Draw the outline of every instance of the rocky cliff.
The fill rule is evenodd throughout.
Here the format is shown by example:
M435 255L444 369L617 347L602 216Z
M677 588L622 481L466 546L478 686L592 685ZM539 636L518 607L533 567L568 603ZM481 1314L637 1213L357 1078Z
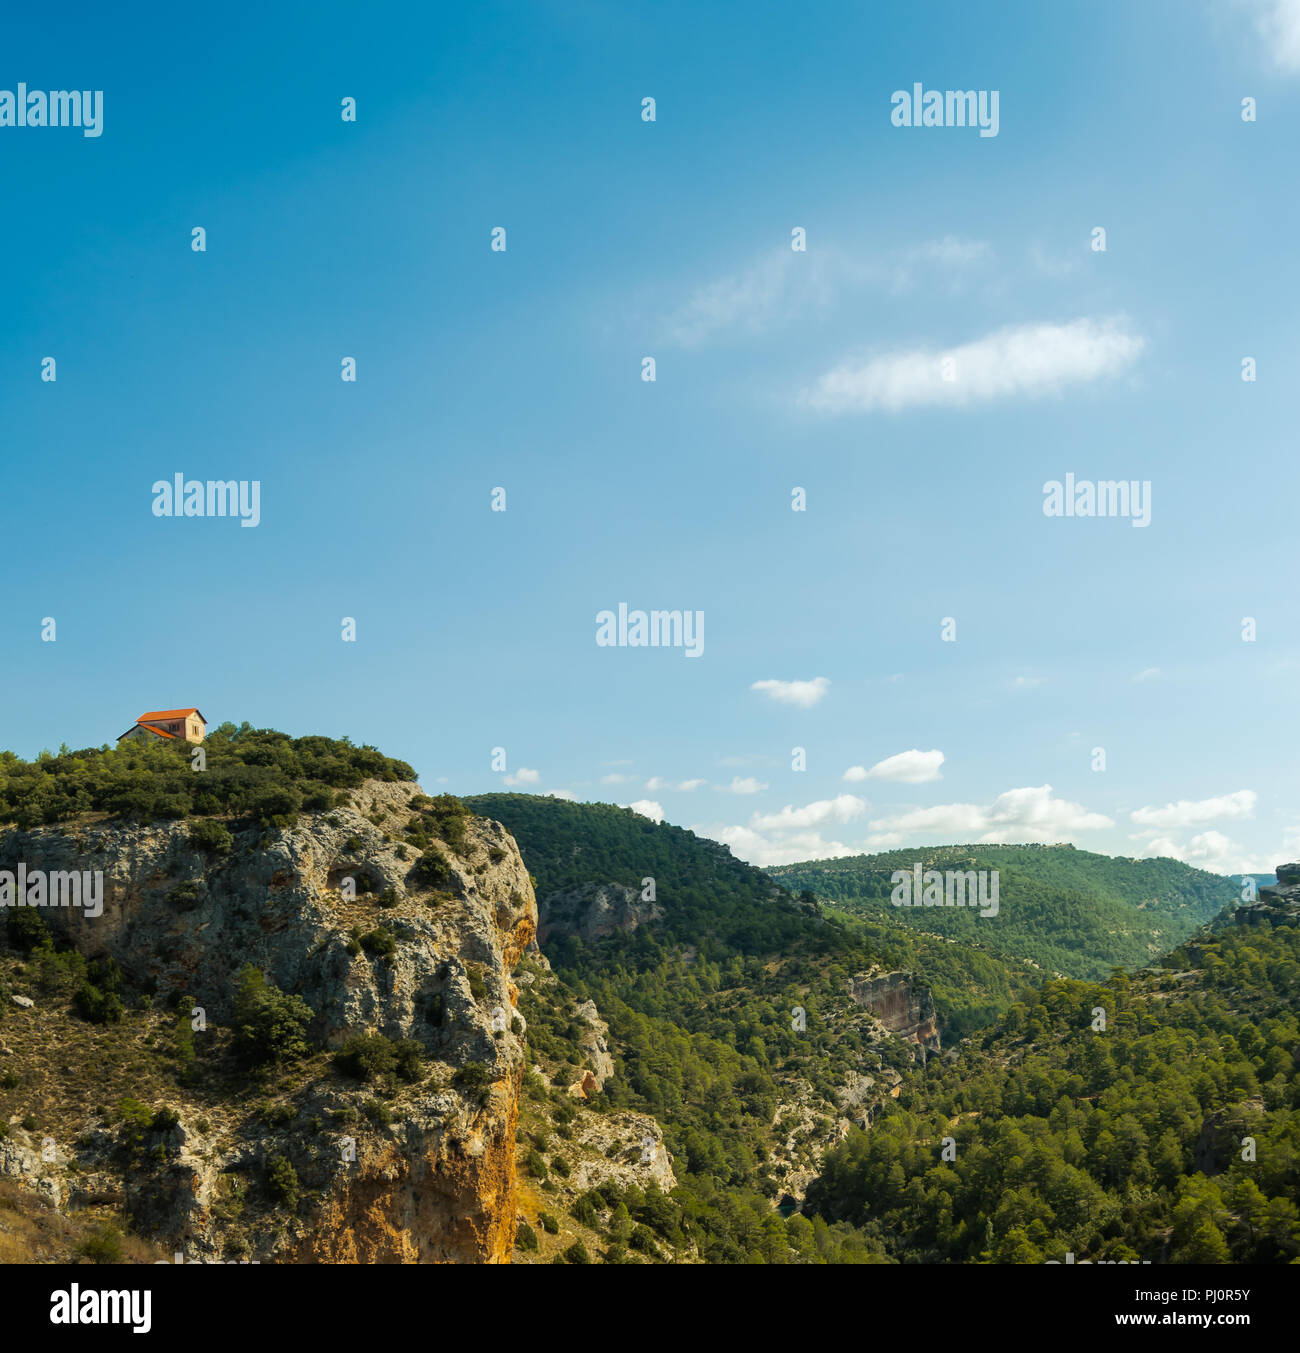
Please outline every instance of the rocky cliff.
M22 1178L61 1205L119 1202L141 1233L193 1258L245 1257L267 1262L504 1262L511 1256L516 1218L515 1130L525 1052L511 971L535 935L536 906L529 877L511 836L496 822L470 817L457 849L434 843L436 887L400 837L423 801L417 785L369 781L349 794L350 806L304 815L289 829L239 831L228 854L212 854L191 844L189 824L82 823L0 835L0 869L102 871L104 912L94 918L75 908L42 910L51 931L90 960L112 957L143 1006L110 1031L55 1019L29 968L13 981L14 994L33 1005L9 1004L3 1031L13 1067L26 1065L44 1119L36 1131L12 1122L0 1171ZM145 1130L146 1151L127 1158L111 1117L55 1083L58 1066L101 1038L109 1060L137 1022L163 1028L149 1011L166 1007L190 1015L200 1065L210 1062L217 1080L167 1091L178 1120ZM316 1055L297 1067L240 1080L224 1053L238 975L247 963L310 1006ZM338 1074L328 1050L363 1032L416 1041L424 1053L420 1077L379 1102L373 1089ZM113 1103L116 1065L104 1065L98 1103Z
M941 1051L937 1018L929 988L914 982L910 973L900 971L882 972L874 969L867 973L856 975L851 979L851 994L854 1002L865 1009L881 1022L885 1029L899 1038L914 1045L921 1060L925 1060L927 1053Z

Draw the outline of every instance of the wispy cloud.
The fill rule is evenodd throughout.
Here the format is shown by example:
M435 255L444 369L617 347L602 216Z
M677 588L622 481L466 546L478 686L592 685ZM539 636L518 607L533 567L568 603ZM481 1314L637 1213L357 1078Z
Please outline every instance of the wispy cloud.
M829 689L830 681L824 677L817 677L810 680L785 680L771 679L752 682L750 689L767 695L774 701L806 708L813 706L823 698Z
M1300 71L1300 0L1247 0L1248 7L1255 12L1255 28L1264 41L1275 63L1280 69L1290 72Z
M689 779L674 783L666 780L661 777L656 776L648 779L645 783L646 790L652 792L667 790L681 792L691 792L703 786L708 782L704 779Z
M1062 391L1066 387L1119 374L1135 361L1145 346L1145 338L1133 332L1122 317L1099 320L1085 317L1064 324L1040 323L1003 328L974 341L946 349L917 349L844 362L821 377L814 388L803 393L804 404L825 413L886 411L898 412L908 407L934 405L961 406L1017 396L1038 397Z
M540 771L524 767L520 767L517 772L505 774L503 778L505 784L511 787L534 784L540 782Z
M751 795L763 792L769 788L768 784L760 781L754 777L742 777L736 776L729 785L716 787L738 795Z
M988 243L949 236L868 257L823 244L798 254L787 247L764 254L737 271L697 287L663 322L664 341L676 347L695 348L719 341L757 335L795 321L807 313L823 310L865 288L898 292L914 287L922 276L957 277L990 257Z
M1159 679L1162 674L1160 667L1150 667L1142 670L1135 674L1131 680L1135 683L1144 683Z
M656 822L661 822L664 816L661 804L652 800L640 799L624 806Z

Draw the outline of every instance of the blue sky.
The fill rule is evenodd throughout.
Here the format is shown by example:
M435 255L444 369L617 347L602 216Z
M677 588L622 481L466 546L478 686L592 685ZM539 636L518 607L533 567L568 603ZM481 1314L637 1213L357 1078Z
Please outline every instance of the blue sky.
M640 805L764 863L898 845L970 840L1065 840L1115 854L1167 853L1219 870L1264 869L1300 850L1294 707L1300 657L1291 520L1298 490L1295 134L1300 107L1300 0L1024 4L610 5L531 2L481 6L283 5L246 27L182 13L163 26L77 6L57 28L5 15L0 89L103 89L103 131L0 126L5 315L0 328L7 560L0 582L0 743L22 754L113 741L143 709L198 704L210 718L353 737L412 762L425 784L468 794L504 786ZM596 613L619 606L704 612L705 651L596 646ZM154 516L154 483L175 476L260 483L261 522ZM1044 484L1065 477L1150 482L1151 522L1044 516ZM999 91L999 131L892 125L891 94L924 88Z

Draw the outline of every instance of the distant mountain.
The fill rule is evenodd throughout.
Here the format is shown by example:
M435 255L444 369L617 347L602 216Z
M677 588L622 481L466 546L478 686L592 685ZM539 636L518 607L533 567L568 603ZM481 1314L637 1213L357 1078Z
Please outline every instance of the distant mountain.
M1213 917L1240 900L1240 884L1171 859L1139 859L1101 855L1064 845L962 845L910 848L882 853L770 867L767 875L788 888L805 890L853 916L891 915L906 926L1038 964L1047 971L1089 980L1105 977L1113 966L1138 966L1158 960ZM985 916L970 906L894 906L891 899L895 871L913 871L918 862L924 871L998 871L998 914Z

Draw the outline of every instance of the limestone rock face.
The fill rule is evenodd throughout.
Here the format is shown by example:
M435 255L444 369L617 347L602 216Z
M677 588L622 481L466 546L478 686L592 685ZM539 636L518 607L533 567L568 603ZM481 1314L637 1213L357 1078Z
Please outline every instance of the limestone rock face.
M554 936L576 935L585 940L597 939L618 933L635 931L640 925L660 919L664 912L659 904L642 900L640 890L616 883L587 883L575 889L548 894L541 899L537 936L539 946Z
M659 1123L650 1116L626 1110L611 1113L586 1117L577 1128L578 1141L586 1150L599 1152L598 1158L583 1160L574 1166L573 1180L578 1190L586 1190L614 1180L621 1188L633 1183L642 1188L653 1181L666 1193L678 1186Z
M851 978L851 995L855 1003L869 1011L892 1034L915 1045L923 1061L927 1052L940 1052L940 1036L933 1002L929 988L913 982L910 973L900 971L881 973L875 970Z
M370 782L349 792L351 806L303 815L292 829L240 831L229 854L213 857L191 846L186 822L41 828L0 834L0 868L103 871L103 914L45 908L47 923L90 958L112 954L131 983L154 991L157 1004L184 995L216 1026L229 1020L238 972L251 963L284 991L298 994L315 1013L311 1034L328 1047L367 1031L421 1042L430 1073L395 1106L388 1124L359 1120L355 1106L369 1097L326 1076L314 1082L295 1105L302 1121L325 1120L331 1127L306 1146L252 1117L225 1121L205 1136L193 1124L205 1116L184 1106L165 1163L132 1173L123 1182L130 1211L151 1233L195 1258L223 1251L222 1190L235 1170L257 1178L275 1154L291 1154L309 1203L288 1223L248 1230L253 1257L265 1262L508 1262L516 1218L514 1143L524 1050L510 973L536 932L536 906L531 883L513 838L497 822L471 817L461 852L437 845L447 867L435 891L413 870L419 851L400 842L418 785ZM350 932L384 925L397 943L387 958L358 947ZM111 1170L111 1152L87 1144L81 1179ZM27 1175L32 1163L10 1147L0 1171ZM474 1062L478 1079L458 1090L454 1072ZM337 1130L340 1109L358 1124Z

